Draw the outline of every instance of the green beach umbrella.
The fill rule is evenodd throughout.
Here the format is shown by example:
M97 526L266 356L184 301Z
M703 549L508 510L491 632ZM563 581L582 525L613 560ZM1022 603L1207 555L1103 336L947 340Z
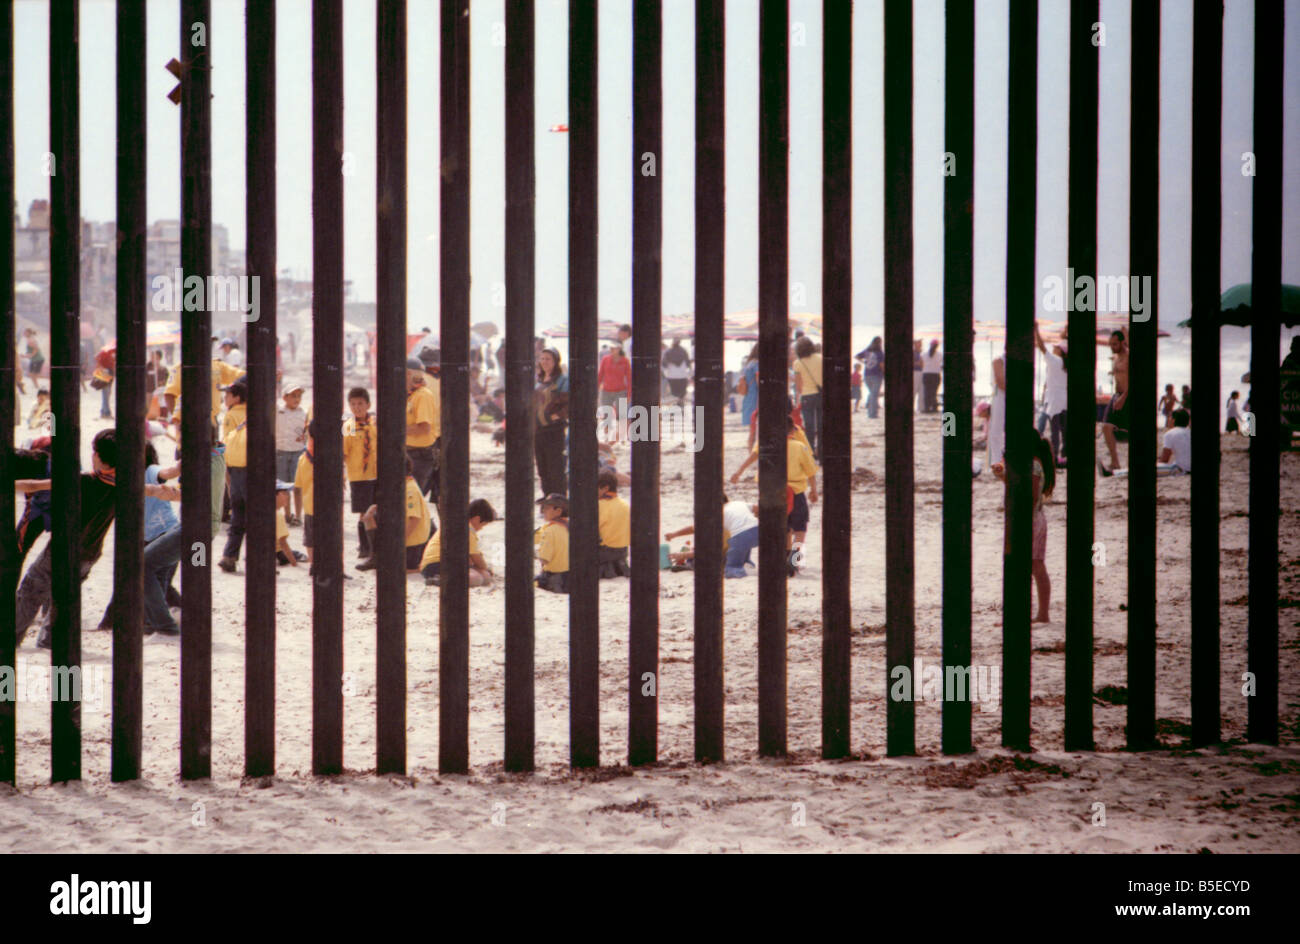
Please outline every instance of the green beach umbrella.
M1253 311L1251 301L1251 286L1248 282L1230 287L1220 297L1220 325L1250 326L1253 322ZM1300 286L1283 284L1281 288L1281 303L1278 315L1280 324L1292 328L1300 323ZM1179 327L1191 327L1191 318L1179 323Z

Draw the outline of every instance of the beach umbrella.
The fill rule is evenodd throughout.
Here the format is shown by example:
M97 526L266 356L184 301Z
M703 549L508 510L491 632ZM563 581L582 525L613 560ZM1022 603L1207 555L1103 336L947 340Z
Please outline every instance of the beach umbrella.
M489 321L484 321L473 324L470 330L484 339L489 339L497 335L498 331L497 325L493 322Z
M1221 295L1219 321L1220 325L1249 326L1253 325L1253 315L1251 286L1248 282L1230 287ZM1283 284L1281 288L1281 303L1278 317L1280 324L1290 328L1300 325L1300 286ZM1179 327L1192 327L1192 318L1179 322Z

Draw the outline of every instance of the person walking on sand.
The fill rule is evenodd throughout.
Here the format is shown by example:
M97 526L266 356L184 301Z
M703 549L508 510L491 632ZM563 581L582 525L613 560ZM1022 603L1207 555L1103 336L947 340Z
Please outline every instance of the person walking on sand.
M924 404L924 413L937 413L939 408L938 393L942 378L943 355L939 350L940 344L939 340L932 340L927 352L923 356L922 384Z
M1241 431L1242 414L1239 403L1240 393L1236 390L1231 392L1226 404L1227 418L1225 428L1225 433L1233 433Z
M626 416L631 377L631 363L624 354L622 345L616 342L601 360L597 374L600 406L613 411L613 416L608 425L614 441L618 441L618 420Z
M1067 342L1063 339L1054 344L1051 349L1047 348L1035 321L1034 332L1035 342L1046 363L1046 386L1044 410L1050 425L1050 438L1055 466L1063 465L1066 441L1065 432L1067 417Z
M1005 351L992 360L993 386L993 395L990 402L987 436L988 462L989 466L1002 461L1005 447L1006 374L1005 369L1006 357Z
M868 419L878 419L879 401L879 394L883 383L884 365L882 338L876 335L865 350L858 354L858 358L862 363L862 376L868 392L866 407Z

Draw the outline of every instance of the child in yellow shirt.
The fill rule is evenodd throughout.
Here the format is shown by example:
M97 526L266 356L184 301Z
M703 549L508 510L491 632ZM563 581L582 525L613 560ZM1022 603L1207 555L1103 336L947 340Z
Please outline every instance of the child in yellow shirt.
M248 479L247 456L247 382L241 379L233 382L224 388L226 411L222 424L222 439L225 449L225 461L231 508L230 524L227 541L218 565L225 572L234 573L246 530Z
M598 475L597 481L598 491L599 552L598 561L600 579L631 577L628 561L628 546L630 542L630 505L617 494L618 473L605 467Z
M488 501L480 498L470 502L468 509L469 538L468 542L469 562L469 586L474 587L491 585L492 572L481 551L477 533L486 525L496 520L496 513ZM427 585L438 585L440 581L440 532L436 532L425 547L419 568Z
M432 525L428 507L413 474L413 465L408 455L406 463L405 502L405 567L407 574L417 572L421 566L421 561L432 530ZM378 505L371 505L362 516L362 523L369 532L378 531ZM374 570L377 566L377 556L373 554L356 566L358 570ZM374 548L373 535L369 535L370 547Z
M362 561L371 557L372 549L362 517L374 503L377 478L377 431L374 418L370 411L370 398L366 388L356 387L348 393L348 405L353 415L344 423L342 449L350 489L352 512L358 515L358 556Z
M303 545L307 550L309 562L314 563L314 544L313 527L314 505L314 421L308 424L306 448L299 460L293 485L303 495Z
M569 538L567 517L568 505L565 497L555 492L538 501L545 523L536 533L537 556L542 563L542 571L536 578L537 587L556 593L568 593L567 576L569 568Z

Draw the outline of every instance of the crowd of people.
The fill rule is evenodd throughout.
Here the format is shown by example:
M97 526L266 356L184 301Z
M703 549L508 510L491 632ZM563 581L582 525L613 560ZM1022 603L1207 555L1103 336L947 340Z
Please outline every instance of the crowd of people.
M405 570L437 585L441 575L441 545L436 515L442 454L440 355L435 343L421 343L406 362L405 438ZM570 384L560 352L537 337L532 418L540 524L535 533L539 589L568 593L568 452ZM217 566L236 574L247 528L249 390L242 354L235 338L213 338L210 397L213 538L226 525L225 539ZM824 368L820 344L798 331L791 346L787 376L787 572L798 575L822 458L824 415ZM282 567L313 566L315 553L314 502L315 437L321 419L303 407L304 386L280 383L275 419L276 551ZM145 468L145 630L150 633L177 635L180 597L173 583L182 553L179 518L171 505L179 500L180 461L165 466L150 443ZM1034 491L1033 573L1040 603L1036 619L1047 620L1051 586L1044 564L1046 525L1042 509L1066 460L1068 338L1064 334L1049 345L1035 326L1034 338L1045 365L1044 395L1031 442ZM350 388L342 424L343 464L356 526L358 571L376 570L375 534L382 525L376 500L378 434L369 389ZM609 579L629 577L630 505L618 493L631 479L618 469L613 441L598 442L599 577ZM94 436L92 470L82 475L81 561L83 581L98 558L115 510L116 434L110 427ZM17 530L23 559L51 527L50 436L37 436L16 453L15 480L27 501ZM1108 340L1114 389L1099 417L1109 463L1098 462L1103 476L1128 474L1119 466L1117 442L1129 432L1129 352L1125 334L1115 330ZM1165 428L1157 475L1177 475L1191 472L1190 389L1167 384L1156 407ZM160 349L153 349L145 371L151 436L163 432L178 443L182 372L165 366ZM601 353L596 377L600 405L625 414L632 387L631 327L625 324ZM758 537L757 506L723 496L725 576L745 578ZM727 393L739 398L742 425L748 430L747 455L729 479L737 485L757 459L759 357L756 344L738 373L728 375ZM18 640L42 612L46 615L38 644L48 645L52 614L50 549L48 545L19 585ZM471 373L471 414L503 443L505 435L504 388L492 382L489 358L478 357ZM996 479L1005 479L1005 352L992 361L993 395L984 407L989 465ZM883 343L878 336L855 357L850 387L854 410L860 408L865 385L867 417L877 418L884 371ZM937 413L943 361L937 340L913 349L915 410ZM500 518L487 499L474 498L466 512L469 529L469 577L471 586L490 585L496 576L479 543L479 531ZM676 338L660 350L664 402L685 402L694 365L692 356ZM102 416L111 420L108 393L115 377L115 346L100 344L87 382L103 391ZM19 351L18 383L39 377L46 360L30 328ZM1226 433L1245 432L1249 407L1234 390L1227 402ZM49 392L40 387L26 424L38 432L49 416ZM664 547L665 565L691 567L696 551L688 545L676 551ZM695 533L690 523L664 534L666 543ZM294 548L290 528L300 528L301 551ZM112 625L111 603L100 628Z

